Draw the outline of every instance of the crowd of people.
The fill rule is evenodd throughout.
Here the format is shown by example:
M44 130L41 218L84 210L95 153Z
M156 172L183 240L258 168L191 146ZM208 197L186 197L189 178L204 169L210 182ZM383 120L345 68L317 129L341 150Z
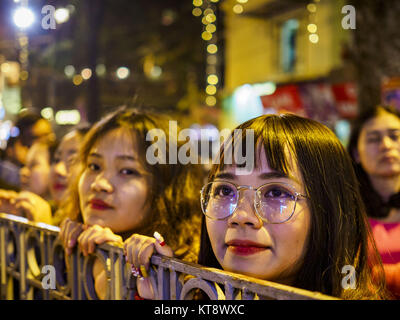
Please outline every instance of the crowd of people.
M240 124L241 137L234 133L221 145L218 157L207 174L201 164L173 162L148 163L147 154L153 142L148 137L154 129L164 131L164 156L168 159L169 150L177 150L184 143L168 135L169 116L124 106L106 115L95 124L78 126L57 140L47 120L31 114L21 116L17 123L21 133L10 141L0 166L0 211L61 227L59 237L68 256L78 247L84 255L93 254L97 245L110 241L120 243L137 279L137 299L154 299L154 289L148 277L151 256L155 253L258 278L322 293L343 299L400 299L400 112L390 107L378 106L373 110L358 117L354 122L347 151L332 130L317 121L292 114L263 115ZM242 164L226 161L227 150L235 152L250 150L246 136L251 133L253 140L252 149L254 153L252 170L244 173ZM92 269L96 293L100 299L106 295L106 275L100 261L95 261ZM343 269L346 265L355 269L356 287L343 287Z

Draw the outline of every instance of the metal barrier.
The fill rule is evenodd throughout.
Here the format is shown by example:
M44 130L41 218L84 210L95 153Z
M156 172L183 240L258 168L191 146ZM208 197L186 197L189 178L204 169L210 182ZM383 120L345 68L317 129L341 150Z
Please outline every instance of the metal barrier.
M107 290L106 299L117 300L133 299L136 289L136 278L132 277L130 265L126 263L122 247L108 243L97 247L95 254L86 257L77 249L68 257L64 257L64 248L58 238L59 228L44 224L31 222L24 218L6 214L0 214L0 274L1 278L0 299L51 299L76 300L97 299L92 272L93 263L96 258L100 259L106 271ZM152 264L149 275L155 289L156 300L183 300L192 299L196 290L200 290L212 300L226 300L289 299L335 299L334 297L257 279L185 262L177 259L154 255L151 260ZM54 275L54 284L51 280Z

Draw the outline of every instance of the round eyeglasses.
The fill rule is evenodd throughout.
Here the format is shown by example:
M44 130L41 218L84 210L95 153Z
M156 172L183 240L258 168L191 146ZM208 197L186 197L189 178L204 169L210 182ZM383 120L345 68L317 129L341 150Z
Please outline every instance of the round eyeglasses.
M277 224L286 222L293 216L296 206L297 201L302 198L306 198L306 196L299 193L289 184L281 182L273 182L267 183L257 188L244 185L240 186L226 181L216 181L206 184L201 191L201 205L203 213L209 218L215 220L222 220L232 215L237 207L240 191L245 189L254 190L256 194L254 201L255 212L260 219L266 223L273 224Z

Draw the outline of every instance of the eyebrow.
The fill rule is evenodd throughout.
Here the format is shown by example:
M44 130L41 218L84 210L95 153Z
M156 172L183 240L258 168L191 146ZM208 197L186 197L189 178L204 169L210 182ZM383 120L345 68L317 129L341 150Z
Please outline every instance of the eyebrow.
M284 173L283 172L273 171L274 172L262 173L258 176L258 178L266 180L276 178L282 178L291 179L297 182L297 181L295 178L291 177ZM221 172L223 173L219 173L214 177L217 179L224 179L235 180L237 176L237 175L231 173L225 172Z
M128 155L119 155L115 157L119 160L136 161L136 158L134 156ZM103 156L97 153L93 152L88 155L88 157L103 158Z
M387 132L392 133L400 131L400 129L398 128L387 128L389 129L379 130L374 130L368 131L367 130L366 135L372 135L381 134L383 132Z

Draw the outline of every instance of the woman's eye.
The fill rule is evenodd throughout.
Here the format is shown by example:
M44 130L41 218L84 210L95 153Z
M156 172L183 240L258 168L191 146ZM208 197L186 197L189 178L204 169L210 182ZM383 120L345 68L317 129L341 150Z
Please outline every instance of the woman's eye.
M218 186L214 191L214 196L224 197L233 195L234 193L232 187L225 185L221 185L223 186Z
M126 175L134 175L138 176L141 174L136 170L135 169L123 168L125 169L121 169L120 172L121 174Z
M90 163L87 165L88 169L90 169L92 171L96 171L100 169L100 166L94 163Z
M280 188L272 188L264 192L264 197L268 199L276 199L289 198L293 198L294 196L288 191L284 189Z

